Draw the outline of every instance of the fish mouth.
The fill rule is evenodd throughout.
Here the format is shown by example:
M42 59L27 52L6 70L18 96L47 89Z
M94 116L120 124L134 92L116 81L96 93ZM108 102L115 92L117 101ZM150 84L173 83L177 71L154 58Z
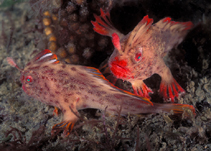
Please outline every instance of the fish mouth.
M117 70L127 71L127 68L124 67L116 63L113 63L112 66Z
M26 88L24 84L22 84L22 88L24 91L25 92L26 92Z
M118 78L123 79L127 78L128 72L129 74L129 69L126 68L114 62L113 61L110 67L111 72Z

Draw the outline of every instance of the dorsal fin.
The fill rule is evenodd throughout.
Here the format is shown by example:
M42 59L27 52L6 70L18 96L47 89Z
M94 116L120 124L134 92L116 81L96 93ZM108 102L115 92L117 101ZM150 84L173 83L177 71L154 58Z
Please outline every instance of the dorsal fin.
M127 42L124 52L127 52L131 48L138 43L139 39L138 41L139 37L143 36L143 34L145 34L152 24L153 23L153 19L150 19L147 14L136 26L130 34L128 39Z
M170 17L166 17L164 18L155 24L155 26L159 27L161 29L165 30L169 28L172 30L182 30L180 31L184 30L188 30L192 28L193 27L193 23L191 21L185 22L180 22L172 21Z
M91 74L95 77L100 78L98 79L102 79L108 82L108 81L102 74L99 70L93 67L86 67Z
M153 103L147 98L141 97L136 95L132 93L121 89L115 86L106 79L99 70L93 67L86 67L87 71L88 71L95 77L99 79L106 84L110 86L116 90L125 94L128 95L135 97L139 99L141 99L139 100L143 102L141 103L145 103L153 106Z
M110 17L110 13L108 12L105 13L102 9L101 7L100 9L101 15L99 16L98 17L95 13L94 16L96 21L91 21L92 25L94 26L93 30L98 33L102 35L108 36L112 37L112 34L115 33L120 37L120 39L122 38L123 34L122 34L115 28L111 22Z
M33 58L27 65L35 63L43 63L45 62L52 63L56 64L54 63L59 63L59 61L57 59L57 55L52 53L49 49L46 49L42 51L35 56Z
M151 27L149 31L144 36L140 38L139 43L140 41L144 44L148 43L149 44L153 44L162 45L161 49L156 49L156 51L161 51L159 52L161 56L165 56L173 47L175 47L182 42L182 41L187 34L189 30L193 27L193 23L190 21L186 22L182 22L172 21L170 17L165 17L153 25Z

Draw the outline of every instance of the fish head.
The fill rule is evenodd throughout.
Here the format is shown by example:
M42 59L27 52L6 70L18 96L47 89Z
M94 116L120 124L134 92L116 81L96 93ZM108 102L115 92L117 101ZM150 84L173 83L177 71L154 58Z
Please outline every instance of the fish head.
M22 84L22 88L26 94L30 95L31 96L35 96L33 95L38 94L39 89L40 91L39 84L38 82L37 82L39 78L38 72L35 70L31 70L27 68L25 68L21 73L20 80Z
M17 68L20 72L21 73L20 76L20 80L22 84L22 88L26 94L31 95L29 96L34 96L34 94L37 94L38 88L38 84L36 82L39 78L38 71L39 67L37 66L32 65L34 64L29 63L23 68L25 69L21 69L20 66L19 68L12 58L8 57L7 60L10 65ZM36 70L35 68L36 66Z
M114 76L123 80L133 79L136 74L136 66L140 66L139 65L143 59L143 54L142 47L134 47L127 51L125 51L123 45L121 45L121 50L115 49L109 60L109 66L111 71L114 75Z
M8 57L7 60L8 63L12 66L17 68L21 73L20 80L22 84L22 88L27 95L37 98L39 98L41 97L41 93L43 95L46 95L42 93L46 92L46 90L44 90L44 85L49 77L50 74L52 75L53 73L48 73L51 72L50 64L51 65L59 62L56 55L52 54L50 50L46 49L39 53L28 62L24 68L24 69L19 68L12 58ZM44 72L45 70L45 74Z

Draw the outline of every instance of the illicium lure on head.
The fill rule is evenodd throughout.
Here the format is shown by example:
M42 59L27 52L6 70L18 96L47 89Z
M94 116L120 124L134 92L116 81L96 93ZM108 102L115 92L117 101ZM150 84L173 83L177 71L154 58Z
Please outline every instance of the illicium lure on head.
M174 113L183 113L184 109L190 109L195 115L195 110L192 105L180 104L154 104L147 98L140 97L133 94L129 92L117 88L106 80L99 70L95 68L77 65L68 64L61 62L57 61L57 56L50 51L51 50L46 49L38 54L26 65L24 69L20 69L13 60L14 59L8 57L7 60L10 65L17 68L21 73L21 77L22 87L26 94L37 99L42 102L46 104L51 105L55 107L60 108L63 113L63 121L55 125L52 130L52 134L53 132L59 129L64 129L63 135L65 136L69 135L74 125L78 119L78 110L88 108L92 108L99 109L103 111L106 109L107 112L111 114L117 114L117 113L121 107L121 115L131 114L152 113L167 112L171 112L172 109Z
M153 19L148 18L148 15L144 17L132 31L126 35L121 34L117 29L115 29L110 21L110 16L109 12L105 13L101 8L101 16L94 15L96 21L91 21L94 27L93 29L98 33L102 35L111 36L113 44L115 48L109 60L108 65L113 75L117 78L128 81L131 83L135 94L139 95L143 97L149 97L149 93L152 93L151 89L146 86L143 80L151 76L156 73L160 75L162 79L160 86L160 93L164 98L166 100L170 99L173 103L175 98L179 96L179 93L184 93L185 91L183 89L176 81L173 77L170 70L165 64L163 57L176 45L180 44L186 35L193 25L190 21L188 22L177 22L171 21L171 18L167 17L152 25Z

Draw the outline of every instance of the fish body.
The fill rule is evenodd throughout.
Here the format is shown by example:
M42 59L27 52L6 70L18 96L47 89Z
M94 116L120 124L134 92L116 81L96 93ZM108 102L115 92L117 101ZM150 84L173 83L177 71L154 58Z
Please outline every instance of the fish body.
M171 18L167 17L154 24L153 24L153 19L151 19L146 15L131 32L126 35L121 34L117 29L115 29L110 21L110 17L108 12L105 14L101 8L101 16L94 15L96 21L92 23L96 32L100 34L112 37L112 41L115 49L109 59L108 64L111 72L115 77L131 83L135 94L139 95L143 97L149 97L149 93L152 93L151 89L147 87L143 81L151 76L156 73L161 76L160 93L164 98L165 100L170 99L173 103L175 98L179 96L179 93L184 93L185 91L183 89L176 81L173 77L170 70L166 65L163 59L170 50L175 46L182 42L188 31L194 25L190 22L177 22L171 21Z
M46 49L37 55L27 64L23 70L19 68L21 72L21 77L22 87L26 94L37 99L42 102L49 105L54 106L60 109L63 113L63 121L52 128L55 130L59 127L63 127L65 136L69 134L78 118L78 110L89 108L101 109L103 112L106 108L106 112L112 114L117 114L121 107L121 115L125 115L129 113L134 114L147 113L169 112L172 110L176 113L182 113L184 108L190 109L195 113L194 107L190 105L176 104L164 104L166 105L153 104L148 98L144 98L123 90L117 88L106 80L103 76L98 69L84 66L67 64L62 62L59 62L56 55L51 53L51 51ZM10 57L7 61L13 66L17 67Z

